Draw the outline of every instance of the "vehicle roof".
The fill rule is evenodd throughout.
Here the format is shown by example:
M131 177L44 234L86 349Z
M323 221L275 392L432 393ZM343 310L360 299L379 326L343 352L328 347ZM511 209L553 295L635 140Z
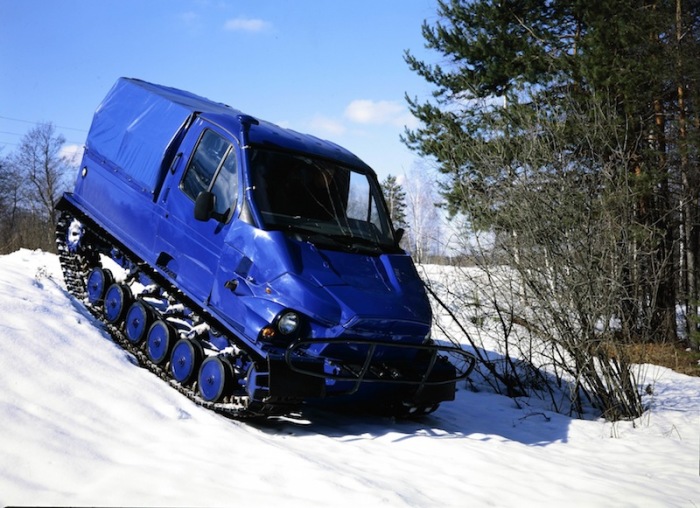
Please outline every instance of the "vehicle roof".
M334 143L278 126L266 121L256 119L224 104L216 102L183 90L154 84L131 78L119 78L95 111L86 142L85 158L100 161L104 165L122 173L131 181L136 183L146 192L154 192L162 175L167 153L195 116L207 119L221 127L242 145L258 146L303 153L331 159L362 170L367 173L375 174L370 168L352 153Z
M119 78L123 82L132 84L177 104L193 113L199 113L201 117L209 120L223 127L239 140L243 122L248 126L247 142L252 145L313 154L323 157L341 161L349 165L369 169L367 165L355 155L346 149L330 141L282 127L270 122L249 116L240 111L223 103L217 102L180 89L155 84L132 78Z

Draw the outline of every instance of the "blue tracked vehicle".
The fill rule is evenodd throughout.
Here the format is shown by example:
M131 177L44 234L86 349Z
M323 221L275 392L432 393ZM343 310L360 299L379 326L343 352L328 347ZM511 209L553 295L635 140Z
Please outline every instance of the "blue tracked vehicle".
M286 414L304 404L335 404L345 408L378 410L394 415L426 414L436 409L440 402L453 400L457 381L467 376L474 358L459 348L437 345L430 340L431 307L411 259L398 245L401 233L393 228L374 172L353 154L335 144L273 125L190 93L137 80L120 78L96 110L73 192L65 194L57 207L61 213L56 238L67 288L103 321L117 342L136 356L140 363L199 404L235 417Z

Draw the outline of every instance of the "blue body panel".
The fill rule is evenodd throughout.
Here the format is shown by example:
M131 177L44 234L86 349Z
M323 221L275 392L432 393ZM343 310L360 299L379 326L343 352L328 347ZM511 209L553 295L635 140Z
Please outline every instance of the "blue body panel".
M410 257L403 251L362 252L328 247L285 230L266 227L254 198L255 176L250 161L250 147L307 155L355 168L377 181L371 169L353 154L335 144L254 119L230 107L185 92L123 77L117 82L97 110L87 140L85 154L73 193L66 197L145 262L156 269L251 348L263 354L270 349L259 335L283 309L293 309L307 319L303 338L314 339L346 337L420 344L428 337L432 318L429 302ZM185 192L184 178L192 153L208 130L227 140L229 157L235 158L237 166L234 201L225 219L194 220L195 200Z

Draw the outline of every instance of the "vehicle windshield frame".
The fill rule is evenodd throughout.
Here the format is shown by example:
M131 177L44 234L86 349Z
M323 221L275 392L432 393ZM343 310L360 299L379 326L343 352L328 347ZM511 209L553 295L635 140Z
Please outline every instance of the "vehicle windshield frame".
M329 249L371 253L398 252L395 234L378 181L371 169L357 167L314 155L253 146L248 151L248 168L254 205L259 214L264 229L285 231L301 239Z

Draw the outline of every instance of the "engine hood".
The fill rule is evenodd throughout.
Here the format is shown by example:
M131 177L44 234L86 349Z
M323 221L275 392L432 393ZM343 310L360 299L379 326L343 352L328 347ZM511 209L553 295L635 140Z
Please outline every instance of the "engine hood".
M264 242L259 237L256 243L256 252L252 255L250 273L257 282L268 284L272 291L271 297L276 303L302 312L326 329L327 336L355 335L362 336L381 334L394 337L409 336L422 339L429 333L432 316L431 309L421 280L410 257L406 254L392 254L372 255L323 249L311 243L284 237L284 242L278 233L268 233L276 237L274 241Z

